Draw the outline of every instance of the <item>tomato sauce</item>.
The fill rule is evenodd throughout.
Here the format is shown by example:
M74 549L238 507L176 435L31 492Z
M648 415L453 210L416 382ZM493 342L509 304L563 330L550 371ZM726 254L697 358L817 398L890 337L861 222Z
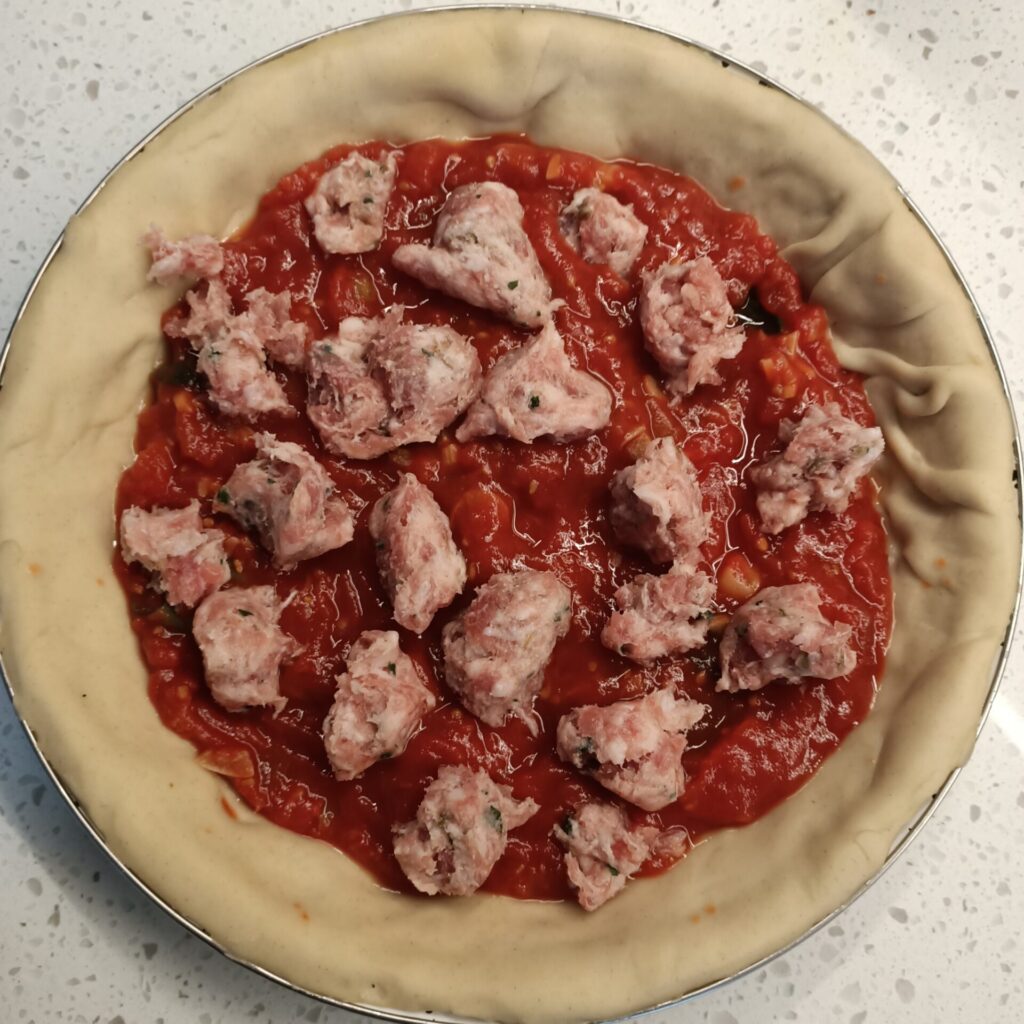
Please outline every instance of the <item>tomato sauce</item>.
M653 815L629 808L634 820L685 828L694 842L710 830L751 823L801 786L871 709L891 629L892 605L886 541L873 483L864 480L842 515L816 514L776 537L763 535L745 476L748 465L777 450L779 421L800 411L807 400L835 402L862 425L875 422L858 375L841 369L832 351L825 312L804 300L797 277L750 216L722 208L693 181L661 169L624 161L609 163L506 136L466 142L426 141L400 148L398 177L380 250L359 256L326 256L317 248L302 201L319 176L353 147L339 147L285 177L261 199L255 217L227 246L224 280L237 305L250 289L292 290L294 315L324 337L347 315L372 316L399 302L415 322L450 324L474 341L485 369L528 335L488 314L430 291L390 268L390 255L400 243L428 240L445 192L461 184L494 179L517 189L525 209L525 226L562 307L555 317L573 362L606 381L616 397L610 425L598 435L571 445L487 440L458 445L448 429L435 444L411 446L367 463L330 457L305 418L268 417L254 426L223 418L209 404L187 343L167 339L167 359L153 375L153 401L139 416L135 460L120 480L116 506L181 506L197 496L210 518L212 497L237 464L254 456L253 433L262 428L305 446L323 462L358 519L354 542L284 573L272 569L267 552L225 517L215 517L229 539L233 586L274 583L282 597L297 592L280 623L304 648L281 675L287 709L226 713L209 696L187 613L167 607L140 568L114 558L149 672L149 694L164 724L196 745L200 764L227 777L248 805L275 823L336 845L390 889L412 892L391 852L391 827L412 818L427 784L442 763L471 763L542 806L533 819L510 835L508 848L483 889L522 898L559 899L571 897L552 826L582 798L616 799L557 759L553 738L558 717L584 702L605 704L671 685L709 708L683 755L689 783L679 802ZM329 770L320 733L349 644L365 629L394 629L367 532L369 507L407 471L428 485L447 514L470 567L467 591L420 638L400 629L402 648L419 664L440 700L403 756L375 765L359 781L337 782ZM617 586L651 567L641 554L617 546L607 520L609 478L639 455L650 437L674 435L696 466L713 525L702 555L719 584L718 611L707 648L640 667L602 647L598 639ZM574 591L573 628L555 649L536 706L545 727L535 738L518 719L493 730L463 711L443 682L441 629L492 573L523 567L554 570ZM738 694L716 694L718 638L730 612L758 589L809 580L819 585L825 616L851 624L859 664L847 678ZM748 327L742 354L719 365L723 380L673 404L663 394L657 366L644 350L636 316L638 271L704 253L718 266ZM597 185L632 205L651 230L631 282L581 259L561 237L558 215L578 188ZM305 408L305 378L277 368L293 405ZM357 147L375 157L384 144Z

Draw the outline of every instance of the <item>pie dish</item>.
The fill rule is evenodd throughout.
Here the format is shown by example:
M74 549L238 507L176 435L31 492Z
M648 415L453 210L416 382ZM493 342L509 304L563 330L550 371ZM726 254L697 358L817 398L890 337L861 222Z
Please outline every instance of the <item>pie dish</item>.
M1010 417L973 308L939 249L874 160L818 115L692 47L631 26L554 12L481 10L430 13L364 26L307 44L235 78L154 137L72 224L14 333L3 398L2 504L4 655L18 707L49 759L113 850L145 883L230 953L313 992L364 1005L508 1020L562 1020L612 1016L678 997L770 954L841 904L882 864L895 834L969 752L1015 591L1019 539ZM136 652L110 572L112 482L129 457L134 415L160 346L154 326L166 297L143 286L145 263L134 242L153 218L175 235L213 228L225 236L244 222L254 201L283 172L341 139L477 135L523 129L538 141L611 156L626 154L687 172L724 201L742 178L742 206L779 242L810 293L831 315L837 352L845 365L863 373L889 448L880 472L892 539L897 621L884 684L873 712L808 786L758 824L710 838L689 856L687 869L635 886L593 919L570 907L493 899L414 904L379 889L332 850L283 832L238 808L234 822L222 812L223 787L192 763L192 751L160 728L146 697ZM686 132L665 124L664 109L685 111ZM289 98L301 81L304 101L301 120ZM68 305L76 309L73 344L66 323Z

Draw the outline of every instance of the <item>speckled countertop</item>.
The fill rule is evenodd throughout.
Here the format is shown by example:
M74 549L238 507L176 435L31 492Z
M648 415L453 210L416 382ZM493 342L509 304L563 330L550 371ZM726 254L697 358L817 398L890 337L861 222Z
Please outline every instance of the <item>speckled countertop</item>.
M754 65L819 105L871 148L900 179L955 254L989 320L1019 406L1024 408L1024 357L1014 337L1024 319L1024 101L1024 7L1009 0L952 6L915 0L648 0L575 0L574 6L628 17L694 37ZM1000 695L968 768L923 834L896 866L833 925L755 974L672 1012L652 1015L650 1023L760 1024L769 1021L912 1024L948 1021L1008 1024L1024 1017L1024 647L1019 641ZM152 3L111 0L0 0L0 335L6 333L23 292L63 223L110 165L142 135L197 91L250 60L316 31L387 11L429 6L416 0L288 0ZM226 961L150 905L93 844L42 774L5 698L0 698L0 1020L14 1021L151 1024L362 1020L286 991Z

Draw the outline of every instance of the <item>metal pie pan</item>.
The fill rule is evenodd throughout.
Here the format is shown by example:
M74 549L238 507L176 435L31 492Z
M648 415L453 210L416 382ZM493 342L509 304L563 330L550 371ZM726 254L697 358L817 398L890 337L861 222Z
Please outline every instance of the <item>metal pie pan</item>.
M14 710L29 742L48 776L75 816L120 871L135 884L142 893L188 931L236 963L291 990L330 1005L387 1021L444 1024L473 1024L477 1019L430 1012L411 1012L342 1001L309 990L231 952L157 894L115 854L74 793L49 762L30 726L18 712ZM831 922L864 893L890 868L919 834L963 771L961 766L954 769L935 793L899 831L882 866L841 904L792 941L741 970L670 1000L637 1012L620 1020L633 1019L675 1006L750 974L790 951ZM364 20L321 32L268 54L236 70L188 101L151 131L110 170L76 210L75 217L89 207L117 171L141 153L147 145L173 123L231 81L250 70L294 52L328 36L395 18L413 18L445 11L509 9L516 10L551 10L540 5L483 4L471 6L441 6ZM639 25L623 18L560 7L563 12L630 26L667 38L681 46L700 50L736 71L808 108L813 106L791 90L732 57L681 34ZM1007 406L1014 408L1006 376L988 327L967 282L944 243L901 186L901 199L938 247L969 302L999 378ZM977 726L979 735L986 721L1001 682L1019 612L1024 565L1018 551L1017 587L1011 613L991 670L990 683ZM27 290L0 351L0 387L14 333L43 276L65 240L63 231L46 255ZM1020 434L1013 416L1014 464L1018 520L1024 520L1024 500L1020 486ZM0 675L13 704L14 689L0 649ZM837 131L849 137L845 130L815 108L815 114L829 121Z

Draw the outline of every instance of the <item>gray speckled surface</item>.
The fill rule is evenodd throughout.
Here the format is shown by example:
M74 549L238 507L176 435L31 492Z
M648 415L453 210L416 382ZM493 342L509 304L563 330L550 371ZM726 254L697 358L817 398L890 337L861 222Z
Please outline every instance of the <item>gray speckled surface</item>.
M1024 71L1024 7L1011 2L950 5L919 0L782 0L770 6L756 0L576 0L573 6L622 15L695 37L752 63L821 106L873 150L898 176L954 252L990 321L1018 403L1024 403L1024 357L1015 341L1024 316ZM702 1021L719 1024L777 1021L909 1024L938 1021L1017 1022L1024 1013L1024 685L1024 655L1018 651L971 763L921 838L887 876L837 922L764 970L673 1012L654 1014L650 1024ZM103 0L0 0L0 332L6 332L22 293L65 220L113 162L152 126L201 88L253 58L318 30L382 12L428 6L415 0L301 0L156 3ZM5 699L0 699L0 875L6 904L0 918L0 1017L3 1021L150 1024L310 1021L337 1022L358 1019L290 993L224 960L148 904L96 848L41 773Z

